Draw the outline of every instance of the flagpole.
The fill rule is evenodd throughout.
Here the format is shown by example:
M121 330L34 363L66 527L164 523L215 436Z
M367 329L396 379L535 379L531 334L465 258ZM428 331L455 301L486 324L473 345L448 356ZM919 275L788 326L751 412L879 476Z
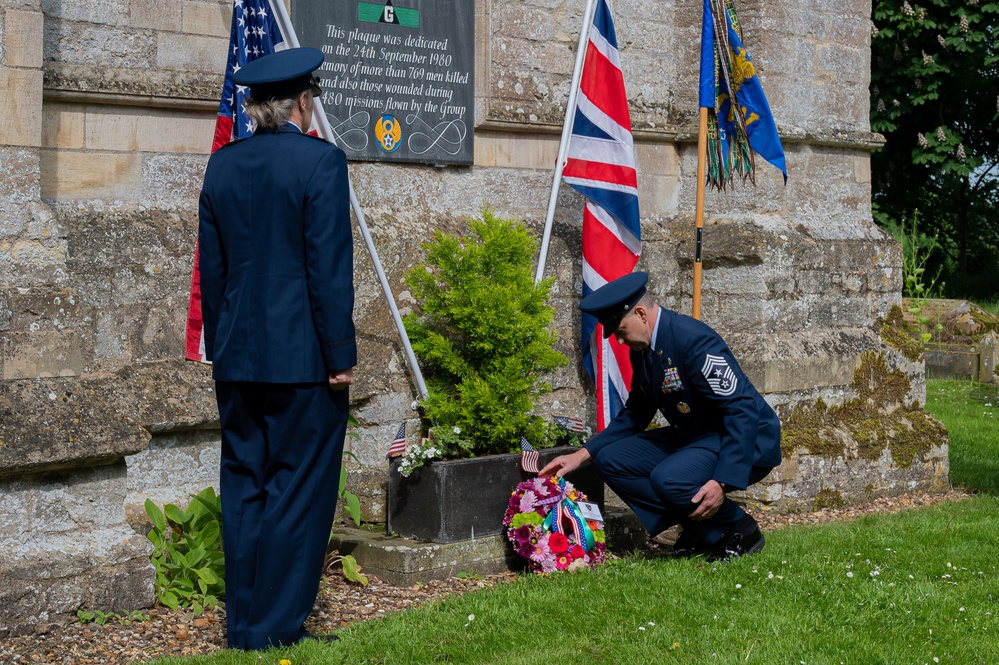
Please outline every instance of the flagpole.
M585 54L593 18L595 0L587 0L584 12L582 28L580 34L567 108L560 140L558 156L554 172L536 275L535 283L540 282L544 274L558 192L575 115L578 93Z
M704 208L704 200L706 184L707 142L707 129L708 111L707 107L700 107L699 113L697 180L695 211L695 225L696 231L695 252L693 268L692 318L699 320L701 315L702 248L702 243Z
M381 264L377 251L370 234L348 173L348 179L350 203L390 309L402 342L408 361L413 373L421 398L426 399L429 394L399 312L390 286ZM300 44L295 30L283 0L269 1L272 11L276 11L275 18L284 37L291 48L298 48ZM321 98L314 98L315 109L314 118L318 118L320 136L332 144L333 132L321 103Z

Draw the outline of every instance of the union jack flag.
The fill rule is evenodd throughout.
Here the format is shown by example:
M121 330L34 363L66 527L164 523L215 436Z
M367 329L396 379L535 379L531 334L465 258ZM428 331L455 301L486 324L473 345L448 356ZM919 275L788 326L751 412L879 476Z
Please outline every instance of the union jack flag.
M522 436L520 440L521 456L521 467L525 472L537 474L539 471L539 454L535 448Z
M243 104L247 89L233 84L232 75L250 61L285 47L284 40L272 12L269 0L234 0L227 65L211 151L214 152L231 141L248 137L252 134L252 123L245 114ZM196 246L190 293L186 333L185 358L196 362L206 362L203 333L198 252Z
M407 448L406 433L406 426L404 421L400 426L394 439L390 445L386 457L391 457L403 454L405 453Z
M598 0L585 56L578 99L563 177L566 183L585 197L582 239L584 297L605 284L632 271L641 253L640 224L637 190L637 174L629 111L611 13L606 0ZM602 327L593 316L582 314L582 342L584 367L596 384L597 431L604 429L623 407L630 389L632 374L628 348L613 338L604 340Z

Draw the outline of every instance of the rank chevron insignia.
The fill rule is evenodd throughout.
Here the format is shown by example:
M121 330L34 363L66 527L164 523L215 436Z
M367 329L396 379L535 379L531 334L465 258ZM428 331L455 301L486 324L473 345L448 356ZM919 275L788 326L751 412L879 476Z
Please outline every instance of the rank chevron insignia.
M706 354L705 363L701 371L712 390L717 395L727 397L734 393L738 384L738 380L733 371L724 357L710 354Z

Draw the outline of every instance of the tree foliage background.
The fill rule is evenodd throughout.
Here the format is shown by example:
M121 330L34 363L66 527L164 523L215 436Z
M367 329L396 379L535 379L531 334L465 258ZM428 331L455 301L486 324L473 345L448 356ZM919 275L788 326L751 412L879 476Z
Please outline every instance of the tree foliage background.
M887 143L872 155L873 198L877 222L898 237L905 234L911 244L930 255L926 274L940 274L948 296L999 299L999 25L999 3L980 0L874 0L872 10L871 129L884 135Z

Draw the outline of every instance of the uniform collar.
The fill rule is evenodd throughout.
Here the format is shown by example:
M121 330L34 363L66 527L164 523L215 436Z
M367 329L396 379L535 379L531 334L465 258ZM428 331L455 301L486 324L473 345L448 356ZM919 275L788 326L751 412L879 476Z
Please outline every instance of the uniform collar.
M255 134L273 133L274 134L288 133L297 134L303 134L302 130L293 122L289 121L279 127L275 128L259 128L255 130Z
M662 307L657 304L656 309L656 322L653 328L650 344L650 349L654 351L656 350L656 344L658 337L658 332L660 324L662 320L664 311Z

